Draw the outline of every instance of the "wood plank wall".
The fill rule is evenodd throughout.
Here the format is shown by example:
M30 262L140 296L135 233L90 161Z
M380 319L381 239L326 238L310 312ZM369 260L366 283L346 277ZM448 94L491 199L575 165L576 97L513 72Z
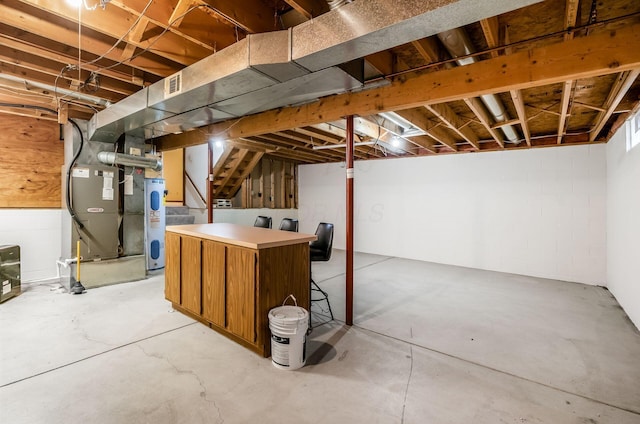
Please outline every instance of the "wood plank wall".
M60 128L57 122L45 120L0 114L0 208L61 208L61 184L62 168L64 161L64 142L60 140Z

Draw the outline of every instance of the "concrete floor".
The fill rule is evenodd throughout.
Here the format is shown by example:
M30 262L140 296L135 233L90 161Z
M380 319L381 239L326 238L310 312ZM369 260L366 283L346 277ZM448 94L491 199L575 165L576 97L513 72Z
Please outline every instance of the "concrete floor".
M173 310L163 297L163 275L157 275L143 281L93 289L80 296L68 295L55 284L25 284L23 295L0 305L0 423L321 423L640 423L640 335L608 291L598 287L358 253L355 259L355 326L348 328L339 321L321 324L323 317L313 313L315 328L308 341L308 365L297 371L281 371L270 362ZM336 250L330 263L313 263L313 278L328 291L337 320L344 319L344 252Z

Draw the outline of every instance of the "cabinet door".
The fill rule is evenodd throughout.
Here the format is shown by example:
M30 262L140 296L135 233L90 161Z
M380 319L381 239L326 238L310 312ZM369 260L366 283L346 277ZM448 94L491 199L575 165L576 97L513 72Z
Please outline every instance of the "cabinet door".
M180 280L181 264L181 260L180 256L181 252L181 237L177 234L169 232L165 232L165 251L166 255L165 274L165 298L171 302L177 304L181 304L181 284Z
M181 236L181 276L182 280L181 291L181 304L184 308L197 315L201 315L202 311L201 292L201 239L187 236Z
M221 327L225 327L225 295L226 254L225 245L220 243L207 240L203 240L202 245L202 277L203 317L207 320Z
M255 324L255 274L256 254L253 250L231 246L227 246L227 308L226 312L227 318L227 329L234 334L252 343L256 341Z

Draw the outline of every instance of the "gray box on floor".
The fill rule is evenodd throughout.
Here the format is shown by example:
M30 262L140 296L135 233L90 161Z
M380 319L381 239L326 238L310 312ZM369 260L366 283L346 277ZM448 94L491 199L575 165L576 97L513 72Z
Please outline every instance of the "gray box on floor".
M0 296L0 303L5 301L19 294L20 292L20 247L16 245L2 245L0 248L0 282L2 282L2 290Z

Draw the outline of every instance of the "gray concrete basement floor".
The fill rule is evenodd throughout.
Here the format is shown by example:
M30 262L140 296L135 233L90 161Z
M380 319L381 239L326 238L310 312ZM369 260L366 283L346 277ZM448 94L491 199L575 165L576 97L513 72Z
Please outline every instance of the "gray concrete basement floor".
M313 263L313 277L329 294L337 320L323 324L324 317L313 312L314 330L307 340L309 356L305 368L288 372L172 309L163 296L164 277L161 273L142 281L92 289L77 297L66 293L57 283L24 284L23 294L0 305L0 423L8 423L337 423L616 423L640 423L640 334L606 288L365 254L355 256L355 326L344 326L344 251L335 250L330 263Z

